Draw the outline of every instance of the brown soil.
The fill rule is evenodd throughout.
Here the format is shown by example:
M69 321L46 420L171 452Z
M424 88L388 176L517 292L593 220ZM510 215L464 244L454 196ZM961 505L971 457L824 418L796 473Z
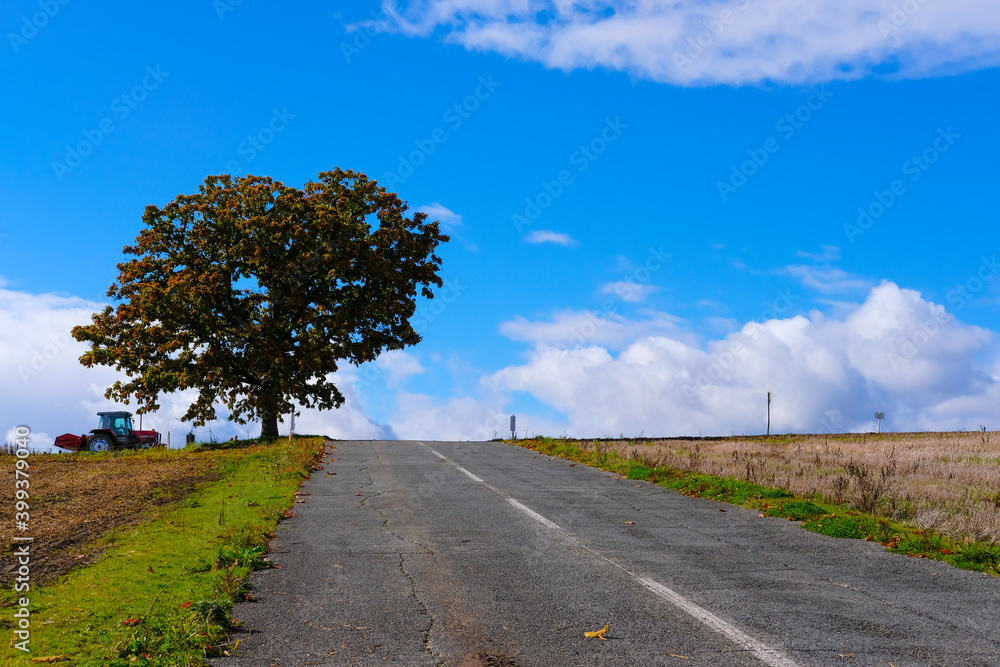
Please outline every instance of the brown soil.
M31 536L31 582L48 583L76 566L95 562L105 541L97 539L112 530L134 526L153 516L156 511L189 495L199 483L213 481L221 476L214 471L214 459L161 450L147 453L125 452L99 457L86 454L34 455L30 456L29 527L26 531L17 530L15 522L15 456L0 456L0 554L7 554L13 549L13 536ZM7 587L12 583L17 563L13 558L3 558L0 573L0 586Z

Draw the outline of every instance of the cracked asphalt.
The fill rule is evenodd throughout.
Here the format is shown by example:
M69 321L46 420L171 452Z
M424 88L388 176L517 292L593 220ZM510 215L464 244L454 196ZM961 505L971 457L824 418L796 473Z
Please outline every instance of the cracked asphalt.
M270 549L276 568L255 573L251 580L256 601L237 605L234 616L244 624L234 655L210 661L218 667L314 665L490 665L512 667L582 665L794 665L929 666L1000 664L1000 580L939 563L890 554L871 542L833 539L802 530L796 522L758 516L755 512L677 493L501 443L334 442L325 467L305 482L293 517L280 523ZM606 642L583 635L608 623Z

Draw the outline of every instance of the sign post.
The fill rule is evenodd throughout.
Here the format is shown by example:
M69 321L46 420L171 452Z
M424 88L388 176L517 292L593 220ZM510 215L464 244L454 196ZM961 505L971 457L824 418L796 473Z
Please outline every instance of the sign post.
M877 423L877 433L880 433L880 423L885 417L885 413L883 412L877 412L876 411L875 416Z
M516 441L516 420L515 415L511 415L510 419L510 423L511 439Z
M767 394L767 434L769 437L770 425L770 409L772 398L772 392L768 391Z

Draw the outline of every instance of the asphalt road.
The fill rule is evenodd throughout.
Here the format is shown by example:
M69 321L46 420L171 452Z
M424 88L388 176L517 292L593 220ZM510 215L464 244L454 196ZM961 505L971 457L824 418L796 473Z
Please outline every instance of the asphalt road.
M829 538L802 530L797 523L712 501L693 498L502 443L386 442L336 442L325 468L305 483L293 517L279 524L270 559L280 567L253 574L254 602L238 604L235 614L245 628L234 656L212 660L219 667L318 665L469 665L522 666L671 665L804 667L818 665L896 666L1000 665L1000 580L932 561L888 554L877 543ZM604 640L583 635L609 624Z

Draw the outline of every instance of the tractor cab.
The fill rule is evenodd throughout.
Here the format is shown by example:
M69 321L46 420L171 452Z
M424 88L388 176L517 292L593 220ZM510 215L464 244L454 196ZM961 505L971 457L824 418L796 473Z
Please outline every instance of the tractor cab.
M124 445L130 443L130 437L133 432L130 412L99 412L100 422L97 431L110 431L119 443Z

